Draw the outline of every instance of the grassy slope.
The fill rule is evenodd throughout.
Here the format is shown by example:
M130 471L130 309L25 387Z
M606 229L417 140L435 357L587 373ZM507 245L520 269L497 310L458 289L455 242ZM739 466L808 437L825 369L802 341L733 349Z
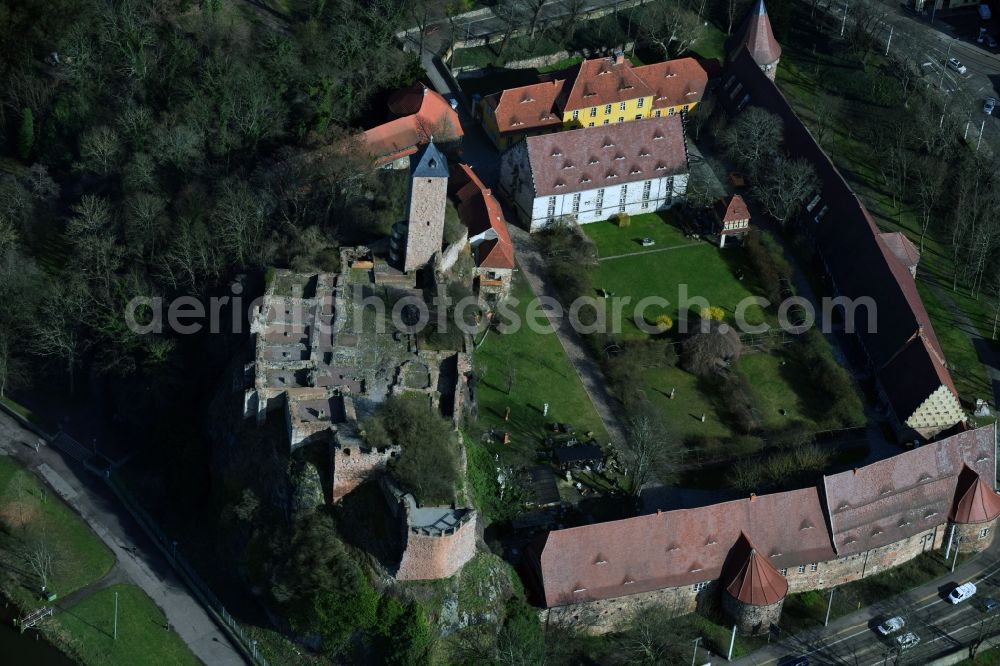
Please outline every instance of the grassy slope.
M811 52L791 44L784 45L782 61L778 71L778 85L797 113L809 127L815 130L819 113L841 113L842 121L831 123L823 142L824 147L884 231L904 231L916 243L920 235L919 226L914 209L906 205L894 205L881 180L868 148L853 132L860 118L885 116L899 112L856 100L842 100L837 105L839 111L831 110L831 96L821 90L818 82L828 73L855 67L850 60L834 56L819 56L819 65ZM918 272L918 285L949 364L961 398L969 402L991 395L985 371L967 337L955 327L952 316L929 292L928 283L934 281L950 289L954 266L949 246L932 231L927 237ZM967 289L961 288L951 296L984 335L992 334L992 312L985 299L977 300L970 297Z
M24 521L32 533L36 528L45 535L58 558L48 588L64 596L104 576L114 563L113 555L72 510L50 491L43 502L41 487L34 477L6 457L0 457L0 513L7 524L16 523L9 534L0 534L0 562L13 571L23 571L26 567L17 554L24 533L17 524ZM7 592L19 603L30 606L37 602L37 582L31 573L16 576L19 584L8 586Z
M607 442L607 434L555 333L540 334L522 325L518 331L500 335L493 331L474 355L478 378L477 393L480 426L486 428L491 426L510 431L514 448L532 457L547 420L571 423L580 432L593 431L600 441ZM514 310L523 321L528 302L535 296L523 278L516 274L512 295L521 301ZM516 377L509 397L505 391L505 360L508 354L516 369ZM548 417L542 417L542 406L547 402L551 405ZM511 410L511 420L505 423L503 417L508 406Z
M195 665L200 663L175 632L167 630L166 616L140 588L131 584L112 586L98 592L67 610L57 614L54 620L63 634L70 634L72 647L85 664L100 665L126 665L155 662L159 666ZM113 639L115 592L118 592L118 639Z

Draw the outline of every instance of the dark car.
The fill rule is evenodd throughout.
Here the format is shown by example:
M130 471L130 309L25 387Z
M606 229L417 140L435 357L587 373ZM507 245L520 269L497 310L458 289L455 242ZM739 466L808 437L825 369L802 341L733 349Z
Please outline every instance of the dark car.
M989 598L984 601L983 608L985 612L990 613L994 611L998 608L1000 608L1000 601L990 598Z

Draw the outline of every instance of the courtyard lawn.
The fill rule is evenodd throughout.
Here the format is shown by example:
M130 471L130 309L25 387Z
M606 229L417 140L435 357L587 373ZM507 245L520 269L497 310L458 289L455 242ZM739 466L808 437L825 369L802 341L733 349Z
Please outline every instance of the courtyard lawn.
M571 424L579 434L592 431L600 442L608 442L608 435L555 333L536 333L527 326L521 326L517 331L504 334L491 331L486 340L475 352L474 359L478 379L476 391L479 409L479 425L483 430L493 426L500 431L510 432L512 458L521 455L531 461L543 435L545 423L555 421ZM516 274L512 295L520 301L514 309L523 322L528 303L535 297L531 289L520 274ZM514 369L510 395L506 393L507 367ZM544 403L550 404L548 416L542 416ZM511 413L509 423L503 420L508 406Z
M648 335L638 328L634 320L635 306L641 299L654 296L666 299L670 304L665 308L647 307L643 313L647 320L665 312L677 322L682 291L689 302L698 298L690 307L696 317L705 299L708 305L722 307L731 323L738 303L753 295L748 286L734 275L734 269L741 270L741 259L738 248L719 249L708 242L655 253L631 256L601 261L592 273L594 288L607 290L617 297L630 297L631 301L622 308L621 336L625 338L642 338ZM755 304L746 309L747 322L755 324L765 320L764 311Z
M608 257L686 245L696 242L686 238L677 226L672 224L673 218L669 212L651 213L632 216L628 227L620 228L612 222L604 221L587 224L581 227L587 235L595 244L599 258ZM652 238L655 242L655 246L643 247L640 241L644 238Z
M822 418L824 406L824 396L820 388L807 385L805 370L778 349L767 353L746 353L739 359L739 368L748 380L759 417L765 428L779 429L794 421L814 422Z
M713 23L706 23L702 29L702 34L690 49L693 54L708 59L718 59L721 63L725 58L725 50L724 45L727 38L726 34L718 28Z
M114 556L110 551L76 514L50 490L43 491L43 487L34 476L7 457L0 457L0 520L4 528L0 533L0 563L7 572L19 572L4 578L3 592L19 604L30 606L38 602L39 581L24 561L23 553L28 543L43 543L55 556L48 587L62 597L103 577L114 564Z
M724 438L731 435L729 427L720 417L712 400L700 387L701 380L696 376L677 367L648 369L642 377L645 395L659 412L670 429L671 435L682 441L694 436L700 436ZM672 389L676 389L673 399L668 398ZM705 422L700 422L703 413L706 417Z
M53 620L58 632L69 637L70 650L85 664L97 666L155 663L161 666L194 666L200 663L176 633L170 630L165 615L139 587L129 584L119 584L100 591L66 610L58 611ZM117 640L114 639L114 612L116 591L118 595Z

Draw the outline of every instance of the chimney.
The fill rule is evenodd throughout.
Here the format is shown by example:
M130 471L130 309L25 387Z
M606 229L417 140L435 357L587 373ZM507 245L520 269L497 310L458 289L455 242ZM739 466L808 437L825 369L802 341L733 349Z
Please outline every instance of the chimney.
M750 502L754 502L755 501L757 496L756 495L755 493L751 493L749 498Z
M624 52L620 49L615 51L612 60L613 64L618 65L622 64L624 60Z

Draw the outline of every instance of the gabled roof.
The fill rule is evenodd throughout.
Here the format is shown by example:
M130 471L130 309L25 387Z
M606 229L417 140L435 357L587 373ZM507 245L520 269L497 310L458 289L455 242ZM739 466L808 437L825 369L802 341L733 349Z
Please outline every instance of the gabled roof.
M654 92L642 77L638 75L629 59L623 56L610 56L581 62L565 103L566 111L603 106L645 96L652 96Z
M879 236L881 240L891 253L894 256L908 269L914 268L919 264L920 258L920 252L916 245L902 232L882 232Z
M576 192L633 182L660 178L687 172L687 157L681 118L676 115L533 136L526 139L528 155L536 196L546 196Z
M965 464L986 478L993 474L993 446L994 428L988 427L962 432L941 441L925 445L858 469L824 477L824 486L834 542L838 556L854 554L893 543L944 523L952 506L961 470Z
M719 97L732 113L737 113L748 103L780 116L783 122L785 138L783 145L791 157L805 159L816 171L820 187L803 212L806 230L815 238L820 257L833 281L836 293L859 303L868 299L875 303L875 308L857 307L854 327L887 395L889 402L900 421L904 421L912 414L908 410L915 403L914 395L921 394L926 398L943 384L957 397L957 392L944 364L944 356L912 275L880 238L880 233L872 217L776 86L759 68L746 49L741 49L728 65ZM926 350L908 349L909 365L893 363L917 334Z
M722 222L736 222L750 219L750 215L745 202L740 195L733 195L725 206L725 210L722 217Z
M529 556L539 579L546 607L620 596L667 587L681 586L718 578L732 546L744 531L775 567L786 567L831 559L834 555L817 488L809 488L789 492L760 496L702 507L663 512L550 532L542 541L532 546Z
M665 108L700 102L704 94L709 76L705 66L701 61L691 57L687 57L636 67L632 70L649 88L653 95L653 108Z
M452 167L449 183L450 195L456 200L456 208L460 219L467 226L469 239L479 236L485 238L473 248L476 264L480 268L514 269L514 254L513 247L507 226L500 204L468 165L460 164Z
M780 58L781 49L774 36L763 0L758 0L745 22L741 33L741 37L736 50L745 47L759 67L772 63Z
M566 83L566 79L556 79L505 90L486 97L485 102L493 108L498 128L501 134L523 132L540 128L558 126L563 122L558 108Z
M975 470L966 465L959 476L953 504L948 517L953 521L961 524L980 523L991 521L1000 515L1000 496L983 479Z
M770 562L768 558L758 551L745 533L741 532L739 538L730 551L720 579L721 584L727 593L742 603L758 606L767 606L782 600L789 589L788 582Z
M418 82L412 86L396 92L389 98L389 108L396 115L405 114L368 130L364 134L368 149L379 166L404 156L414 154L418 146L427 143L433 137L440 141L456 140L464 135L457 113L440 94Z
M437 147L432 139L428 144L421 149L418 156L411 167L411 177L437 178L448 178L449 173L447 160Z

